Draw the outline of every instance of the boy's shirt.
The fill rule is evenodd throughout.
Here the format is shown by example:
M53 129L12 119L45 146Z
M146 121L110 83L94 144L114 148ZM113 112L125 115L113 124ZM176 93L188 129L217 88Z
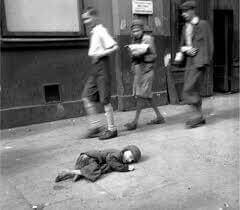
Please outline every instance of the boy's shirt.
M108 49L118 44L116 42L109 33L107 29L101 24L98 24L91 30L90 35L91 33L90 41L90 45L88 53L89 57L100 54L106 50L104 49Z

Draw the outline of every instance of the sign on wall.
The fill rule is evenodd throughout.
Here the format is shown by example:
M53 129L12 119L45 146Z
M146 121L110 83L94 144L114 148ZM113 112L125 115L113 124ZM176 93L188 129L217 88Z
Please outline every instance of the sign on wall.
M153 14L153 4L152 0L132 0L132 13L135 14Z

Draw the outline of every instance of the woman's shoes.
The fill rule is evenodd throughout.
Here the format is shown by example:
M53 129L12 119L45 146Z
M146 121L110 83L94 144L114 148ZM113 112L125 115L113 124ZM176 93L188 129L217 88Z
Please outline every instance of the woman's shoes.
M161 118L157 118L152 120L148 123L146 124L151 125L160 124L165 123L165 119L163 117ZM124 125L127 129L128 130L135 130L137 127L137 123L133 122L129 123L128 123Z
M187 121L185 124L186 128L189 128L187 129L191 128L195 128L203 125L206 124L206 120L201 116L196 118L195 118Z
M165 123L165 119L163 118L155 118L157 119L152 120L148 123L146 124L151 125L160 124Z

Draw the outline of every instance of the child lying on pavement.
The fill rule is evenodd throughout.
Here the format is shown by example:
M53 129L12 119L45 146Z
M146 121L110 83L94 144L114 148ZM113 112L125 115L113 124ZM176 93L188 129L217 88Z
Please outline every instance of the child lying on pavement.
M61 172L56 178L54 182L59 182L67 179L71 179L75 182L82 177L91 181L94 182L103 174L110 173L108 172L114 171L125 172L134 170L134 166L128 164L134 163L139 161L141 157L141 152L137 146L133 145L129 145L124 148L120 152L120 150L111 149L101 150L94 150L81 153L77 159L75 166L75 170L69 170Z

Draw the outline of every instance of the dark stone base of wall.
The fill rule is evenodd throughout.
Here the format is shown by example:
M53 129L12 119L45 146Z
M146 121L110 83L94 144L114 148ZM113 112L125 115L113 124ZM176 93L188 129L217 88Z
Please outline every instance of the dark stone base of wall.
M81 100L77 101L65 102L62 103L33 106L17 107L16 108L2 109L0 110L1 118L1 129L5 129L33 124L54 121L64 119L79 117L85 115L83 104ZM113 96L111 100L114 110L118 110L122 111L133 110L135 109L135 101L133 96ZM158 93L153 93L158 105L163 105L168 103L167 94L165 91ZM104 110L101 104L97 105L98 111L102 113Z

